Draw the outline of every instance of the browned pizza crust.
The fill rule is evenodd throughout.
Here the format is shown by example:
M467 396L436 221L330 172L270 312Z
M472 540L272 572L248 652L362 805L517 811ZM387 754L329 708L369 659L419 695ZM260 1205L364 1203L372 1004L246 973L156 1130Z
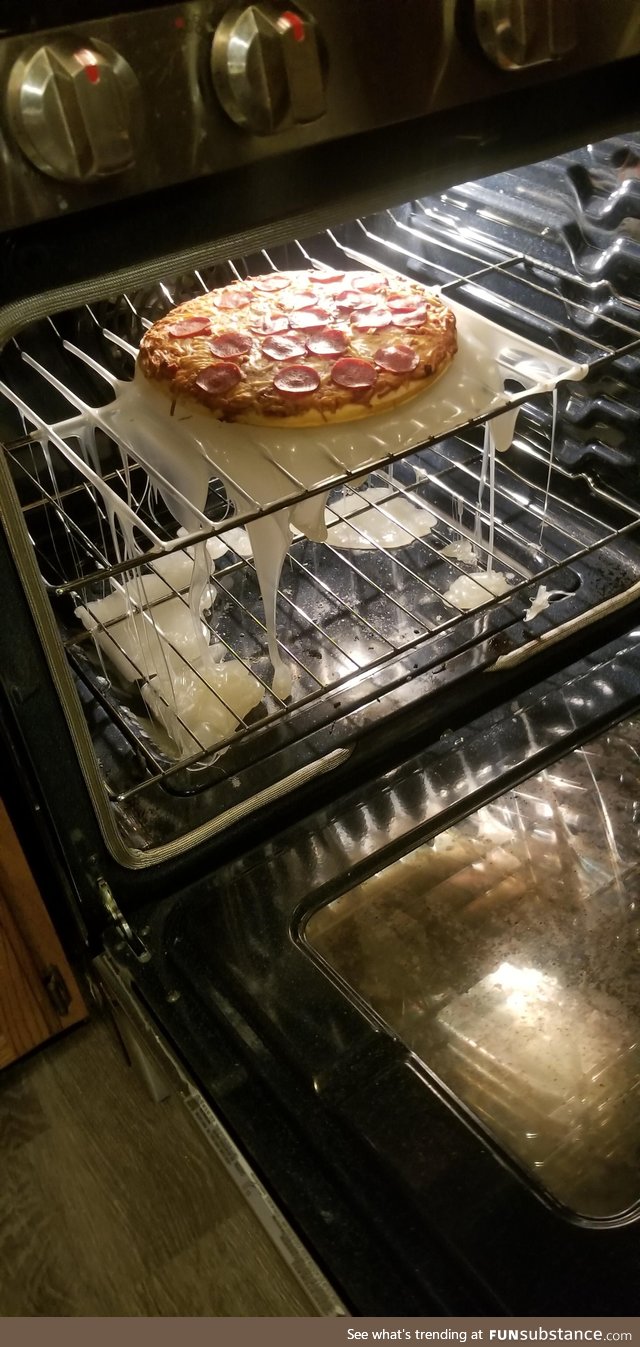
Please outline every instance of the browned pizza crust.
M370 272L326 272L313 270L247 278L184 303L156 323L143 337L137 364L138 373L177 404L203 408L220 420L272 426L320 425L371 416L415 396L445 370L457 350L455 314L418 283L393 275Z

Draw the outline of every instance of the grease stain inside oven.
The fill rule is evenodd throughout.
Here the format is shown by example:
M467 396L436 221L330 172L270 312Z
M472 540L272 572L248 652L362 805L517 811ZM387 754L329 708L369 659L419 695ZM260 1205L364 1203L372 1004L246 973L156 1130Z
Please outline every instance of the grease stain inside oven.
M366 1002L538 1184L573 1212L595 1219L618 1217L640 1201L640 998L636 956L640 934L640 865L635 802L640 792L640 722L634 721L604 736L419 847L312 914L304 926L305 945Z

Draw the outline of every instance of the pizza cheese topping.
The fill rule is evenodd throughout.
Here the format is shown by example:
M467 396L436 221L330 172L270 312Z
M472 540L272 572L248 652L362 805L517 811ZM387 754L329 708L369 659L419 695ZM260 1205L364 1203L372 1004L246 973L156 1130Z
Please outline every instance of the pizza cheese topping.
M310 270L248 278L184 303L155 324L142 339L138 365L143 376L159 384L173 400L193 399L220 419L284 425L302 414L304 425L368 415L414 395L447 366L456 350L456 326L453 311L419 284L391 274Z

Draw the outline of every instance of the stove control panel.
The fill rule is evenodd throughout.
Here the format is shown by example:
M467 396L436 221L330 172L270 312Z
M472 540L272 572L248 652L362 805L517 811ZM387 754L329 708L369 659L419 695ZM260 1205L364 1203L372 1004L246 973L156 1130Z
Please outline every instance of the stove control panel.
M261 135L271 134L293 124L306 124L320 118L326 110L326 86L327 66L321 34L315 21L300 10L270 3L232 6L217 27L212 44L211 65L213 84L222 106L234 122Z
M515 87L539 86L640 52L640 0L399 0L241 0L160 0L153 6L36 33L15 31L0 37L0 232L230 171L245 174L249 166L310 147L481 102ZM247 176L242 190L252 190Z
M477 35L486 54L493 63L503 70L519 70L566 58L578 45L576 0L475 0L475 14Z
M81 38L68 34L23 51L10 71L7 92L7 117L15 140L28 161L43 173L62 181L90 183L122 172L135 164L134 129L139 117L138 81L127 61L106 43L94 40L85 44Z

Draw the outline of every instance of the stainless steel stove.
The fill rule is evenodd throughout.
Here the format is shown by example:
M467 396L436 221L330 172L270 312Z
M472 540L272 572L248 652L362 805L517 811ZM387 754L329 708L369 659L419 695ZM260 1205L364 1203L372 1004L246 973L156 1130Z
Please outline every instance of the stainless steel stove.
M209 0L154 7L145 4L117 16L100 14L102 6L83 7L81 20L65 25L60 5L47 27L47 4L40 2L26 34L20 13L5 3L7 36L0 40L0 73L4 90L2 167L3 225L7 229L206 176L312 146L482 101L506 91L538 87L640 52L640 31L635 0L594 0L587 8L572 0L403 0L351 0L348 10L333 0L316 0L312 7L288 6L277 0L248 5ZM41 30L32 31L42 13Z

